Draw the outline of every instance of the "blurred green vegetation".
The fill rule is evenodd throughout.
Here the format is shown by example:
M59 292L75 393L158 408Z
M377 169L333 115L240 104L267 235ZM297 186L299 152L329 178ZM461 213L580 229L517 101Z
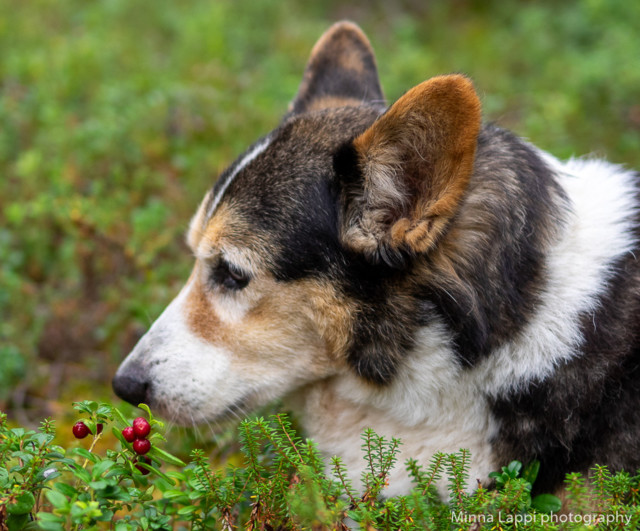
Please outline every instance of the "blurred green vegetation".
M251 142L275 126L296 90L309 52L316 39L334 21L348 17L362 26L376 49L381 77L389 101L433 74L464 71L474 79L484 104L486 118L508 127L562 158L591 152L640 169L640 70L638 66L640 2L617 0L587 0L579 2L419 1L340 1L310 2L206 0L173 1L169 0L0 0L0 407L19 422L32 425L49 413L65 423L72 417L68 405L75 399L112 400L109 382L117 364L180 288L192 265L182 237L197 204L218 173Z

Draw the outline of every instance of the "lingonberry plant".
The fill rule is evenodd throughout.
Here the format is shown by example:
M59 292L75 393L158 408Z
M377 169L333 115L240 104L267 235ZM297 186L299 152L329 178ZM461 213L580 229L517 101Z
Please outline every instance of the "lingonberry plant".
M362 452L367 465L361 479L362 489L351 484L342 461L335 456L327 467L313 441L300 439L285 414L243 421L238 431L246 464L214 471L202 450L192 450L190 465L161 449L163 424L141 403L148 417L129 422L118 409L108 404L85 401L74 404L88 433L77 448L65 449L54 444L55 426L46 420L38 431L9 427L5 416L0 414L0 531L42 529L51 531L113 529L117 531L185 529L221 529L344 530L357 526L368 530L532 529L636 529L640 524L640 477L622 473L612 475L604 466L593 469L589 487L579 473L567 476L567 513L561 516L550 514L560 509L560 501L552 495L530 496L539 465L535 462L523 467L517 460L491 475L496 488L488 489L480 483L472 494L463 487L467 483L470 454L465 449L453 454L438 453L426 468L411 459L405 464L416 486L408 496L383 497L390 469L396 464L400 440L389 440L367 429L362 436ZM108 436L113 444L103 455L95 451L97 441ZM443 504L435 485L448 484L450 496ZM141 440L151 448L141 456L134 448ZM101 432L98 425L112 428Z
M0 530L45 529L58 530L114 527L119 530L161 528L172 518L160 514L155 507L146 505L159 485L144 478L153 473L156 481L164 485L172 485L176 482L159 469L162 462L179 468L187 465L180 460L156 446L165 439L158 430L150 435L152 425L160 429L164 426L151 413L145 405L140 405L148 414L149 420L141 418L136 420L145 436L128 441L122 433L128 423L120 411L108 404L85 401L73 405L83 417L72 427L73 435L78 439L85 439L92 434L88 448L81 446L66 450L54 444L55 428L51 422L45 421L40 431L28 431L21 428L9 429L4 415L0 425L0 460L4 466L0 470ZM95 453L96 444L104 435L104 425L110 425L114 449L107 450L105 456ZM139 515L133 507L141 509ZM136 450L136 443L143 445Z

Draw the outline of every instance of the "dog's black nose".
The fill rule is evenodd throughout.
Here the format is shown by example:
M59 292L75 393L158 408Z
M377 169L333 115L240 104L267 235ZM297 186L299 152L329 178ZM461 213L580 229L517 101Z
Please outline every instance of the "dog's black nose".
M112 387L116 395L122 399L136 406L141 403L149 404L151 400L150 384L144 370L138 366L134 366L126 369L125 371L119 370L114 377L112 381Z

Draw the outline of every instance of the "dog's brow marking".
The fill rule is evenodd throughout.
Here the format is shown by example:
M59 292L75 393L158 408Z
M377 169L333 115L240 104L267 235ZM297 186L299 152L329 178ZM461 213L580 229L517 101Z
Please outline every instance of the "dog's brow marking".
M207 213L206 219L210 218L214 212L228 187L237 175L253 161L259 155L266 150L270 143L270 139L267 137L255 146L238 164L232 173L226 180L221 187L214 198Z

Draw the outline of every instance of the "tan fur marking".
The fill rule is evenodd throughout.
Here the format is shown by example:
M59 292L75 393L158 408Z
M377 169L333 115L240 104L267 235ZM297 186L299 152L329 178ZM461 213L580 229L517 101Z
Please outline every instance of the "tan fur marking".
M249 311L241 325L242 330L234 330L234 338L237 352L243 353L238 357L238 364L246 371L255 370L255 356L259 353L263 363L267 357L271 362L285 365L292 363L294 356L299 364L304 356L304 362L310 373L324 375L331 371L331 356L328 348L311 316L309 304L305 299L306 289L299 285L283 285L272 280L263 279L260 288L262 297L257 305Z
M456 210L469 182L473 167L475 149L481 121L480 103L471 82L462 75L437 76L413 88L402 97L364 133L354 141L365 176L364 195L359 205L362 210L349 212L343 234L348 245L362 251L374 251L370 247L384 243L396 249L406 244L416 252L424 252L430 249Z
M333 96L325 96L323 97L314 99L307 107L308 112L351 106L356 106L361 105L362 101L352 98L345 98Z
M228 203L221 203L205 228L198 244L196 255L201 258L206 258L218 252L224 248L226 257L238 265L246 267L251 263L250 269L263 266L261 257L270 257L276 250L273 243L255 231L249 228L250 223L243 214Z
M330 282L306 281L304 289L311 305L312 316L321 334L327 342L331 356L338 360L345 357L348 346L351 330L357 309L354 303L340 296Z
M327 30L316 43L311 52L309 62L317 61L320 56L327 54L332 54L337 51L341 53L336 56L336 65L360 73L364 70L360 54L353 48L352 41L358 41L365 45L368 52L373 55L373 49L368 39L361 29L356 24L346 21L337 22Z
M189 228L186 239L188 247L194 252L195 252L201 239L203 232L203 228L205 221L206 209L211 193L210 191L205 196L198 209L190 222Z
M222 329L220 321L213 310L207 295L206 286L203 285L201 275L199 269L204 266L197 261L190 278L193 285L186 302L187 320L188 325L191 330L200 337L212 343L218 342L221 338Z
M405 232L404 238L410 247L417 249L424 245L425 239L429 237L428 226L429 226L427 221L423 221L418 223L415 227Z
M404 237L404 236L409 230L411 226L411 221L407 218L402 218L396 222L391 228L391 236L392 240L398 240Z
M199 244L200 249L204 251L203 246L212 247L218 247L222 239L229 230L231 220L235 224L241 223L241 219L237 213L232 211L226 202L218 206L214 216L210 219L205 228Z
M189 329L207 342L224 347L234 353L233 362L241 371L255 371L256 366L264 367L265 357L278 364L291 362L291 356L301 356L305 352L314 352L305 361L311 373L323 375L333 371L341 364L346 352L354 310L349 303L340 297L329 283L307 280L284 284L265 277L256 280L242 292L222 294L213 292L201 280L206 277L201 269L207 265L197 262L192 275L192 285L186 301L186 313ZM212 304L213 297L246 299L248 308L241 321L230 324L216 314L216 308L224 308L224 301Z
M373 55L373 49L367 37L356 24L346 21L342 21L335 24L328 29L315 44L310 55L310 62L314 62L322 55L339 50L341 54L335 58L337 59L336 65L346 69L351 69L358 73L363 73L363 65L361 59L361 55L354 50L351 42L358 41L365 45L368 51Z

